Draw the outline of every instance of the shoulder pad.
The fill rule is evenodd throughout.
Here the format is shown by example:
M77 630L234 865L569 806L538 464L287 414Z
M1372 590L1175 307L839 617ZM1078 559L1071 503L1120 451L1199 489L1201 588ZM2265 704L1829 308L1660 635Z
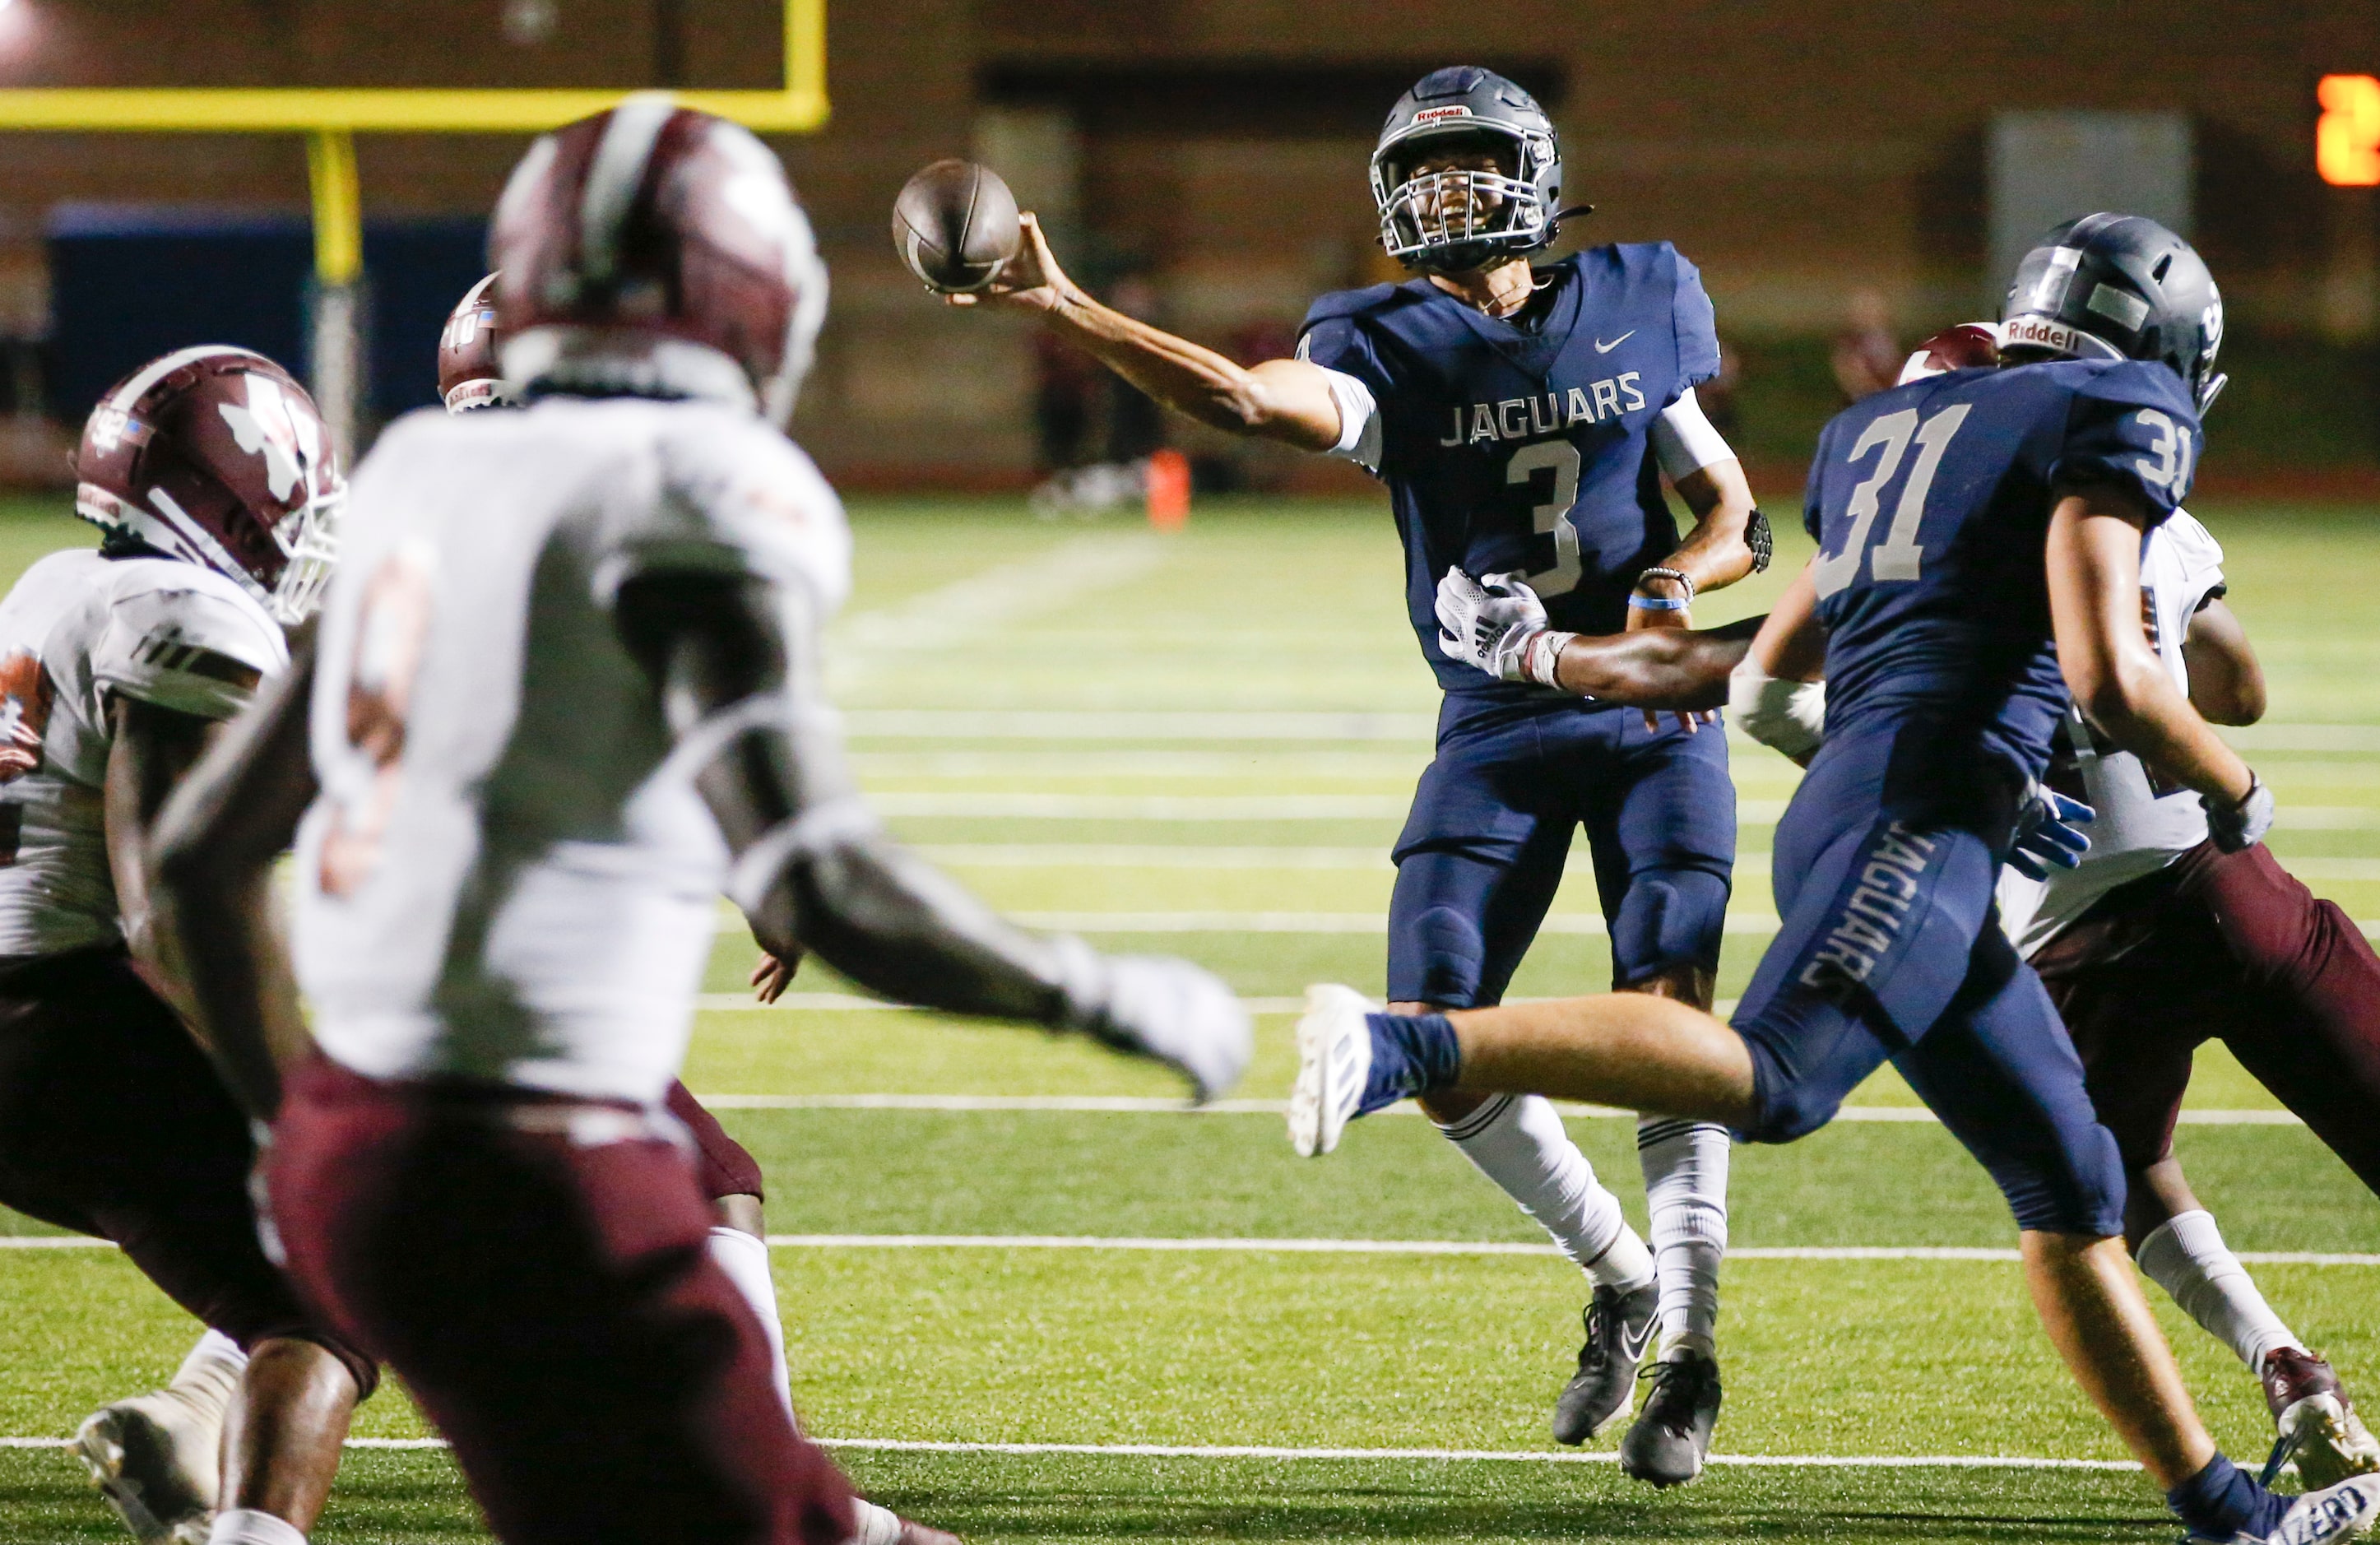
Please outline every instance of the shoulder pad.
M1421 298L1412 296L1404 283L1378 285L1357 289L1326 293L1313 300L1301 329L1330 320L1350 319L1390 310Z
M243 707L262 677L285 670L288 658L285 633L258 602L236 583L198 565L165 559L133 558L113 564L106 596L107 615L91 651L91 679L102 687L168 709L211 719L228 717Z

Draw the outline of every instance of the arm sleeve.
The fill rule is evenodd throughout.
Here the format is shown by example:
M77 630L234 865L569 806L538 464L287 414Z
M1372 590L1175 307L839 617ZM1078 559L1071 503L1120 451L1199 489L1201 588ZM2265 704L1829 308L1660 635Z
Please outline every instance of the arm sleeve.
M1673 305L1673 327L1678 354L1679 382L1687 389L1718 376L1722 364L1713 306L1703 285L1698 268L1682 254L1673 253L1676 274Z
M2126 361L2095 376L2077 390L2070 405L2063 444L2048 473L2052 487L2113 482L2133 492L2160 523L2171 515L2189 493L2203 439L2198 419L2173 373L2161 364Z
M115 694L212 721L231 718L248 704L262 678L285 669L289 656L282 632L253 603L194 588L160 588L139 590L115 600L91 657L92 681L103 694Z
M1339 441L1326 454L1354 462L1378 475L1383 437L1380 416L1374 395L1363 382L1351 375L1321 366L1341 416L1342 432Z
M1689 387L1655 420L1650 431L1651 442L1662 471L1672 482L1720 461L1735 458L1735 454L1700 408L1694 388Z
M1393 384L1365 331L1350 317L1330 313L1310 314L1296 347L1296 359L1323 367L1342 415L1342 439L1328 454L1354 461L1377 476L1380 473L1385 445L1380 403L1393 394Z

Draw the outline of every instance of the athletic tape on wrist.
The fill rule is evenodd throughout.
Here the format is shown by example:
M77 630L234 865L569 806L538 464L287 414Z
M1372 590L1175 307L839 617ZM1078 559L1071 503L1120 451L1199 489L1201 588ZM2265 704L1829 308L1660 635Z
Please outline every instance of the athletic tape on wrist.
M1559 689L1558 672L1560 656L1564 647L1576 637L1574 633L1548 629L1536 635L1529 640L1523 657L1524 675L1529 680L1543 687Z

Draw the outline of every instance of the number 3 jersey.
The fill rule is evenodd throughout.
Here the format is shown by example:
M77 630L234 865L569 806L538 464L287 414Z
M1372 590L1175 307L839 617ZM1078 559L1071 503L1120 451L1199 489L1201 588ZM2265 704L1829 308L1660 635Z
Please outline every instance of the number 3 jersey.
M1450 566L1477 575L1520 572L1539 593L1554 627L1597 635L1624 628L1627 596L1642 570L1673 554L1680 538L1662 492L1649 434L1662 412L1721 366L1712 309L1695 267L1667 243L1604 245L1537 269L1538 294L1515 321L1492 318L1424 279L1324 296L1310 309L1298 347L1299 357L1360 382L1376 404L1378 440L1360 456L1388 485L1405 550L1410 620L1443 688L1464 697L1547 699L1544 688L1498 681L1439 651L1435 588Z
M2044 772L2056 727L2070 705L2053 642L2045 559L2049 517L2060 487L2110 483L2130 492L2161 524L2187 493L2200 443L2199 422L2180 380L2166 365L2134 361L2062 361L1938 375L1868 397L1837 417L1823 431L1805 495L1805 524L1820 549L1813 563L1818 617L1827 628L1828 745L1874 735L1898 735L1888 798L1906 808L1940 798L1957 806L1985 782L2001 787Z
M839 503L805 456L750 412L720 404L554 398L514 413L415 413L389 429L353 479L339 570L324 605L309 732L321 793L300 827L293 931L295 963L326 1055L375 1078L455 1077L641 1103L660 1101L682 1062L696 991L713 943L727 851L672 736L653 679L620 640L612 602L627 579L662 572L753 578L815 619L839 606L848 587L849 541Z
M288 657L282 629L237 583L196 564L160 557L107 558L92 549L54 553L30 566L0 603L0 957L39 955L114 943L122 937L106 848L103 796L113 743L112 698L126 698L208 720L229 718L249 700L261 678L285 669Z

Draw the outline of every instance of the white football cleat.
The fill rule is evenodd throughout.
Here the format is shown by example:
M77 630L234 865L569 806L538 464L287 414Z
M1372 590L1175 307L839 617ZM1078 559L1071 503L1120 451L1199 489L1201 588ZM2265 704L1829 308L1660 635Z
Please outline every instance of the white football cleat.
M74 1446L111 1506L142 1545L204 1545L210 1531L219 1485L222 1424L219 1411L211 1417L168 1391L119 1401L88 1417L78 1429Z
M1378 1008L1349 987L1318 984L1308 989L1305 1011L1296 1028L1299 1067L1288 1106L1289 1135L1294 1150L1300 1157L1315 1157L1333 1150L1348 1121L1354 1116L1368 1078L1372 1056L1370 1032L1365 1016Z
M2380 1519L2380 1477L2364 1476L2300 1497L2270 1533L2255 1537L2242 1532L2217 1538L2192 1534L2184 1545L2337 1545L2365 1538Z

